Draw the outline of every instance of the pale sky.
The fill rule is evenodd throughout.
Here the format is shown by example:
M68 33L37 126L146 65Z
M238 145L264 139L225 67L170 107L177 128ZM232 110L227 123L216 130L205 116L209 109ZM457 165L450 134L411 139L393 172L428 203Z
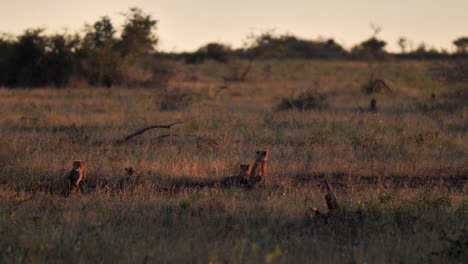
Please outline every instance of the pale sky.
M116 27L120 29L123 19L119 13L127 11L129 7L137 6L159 20L157 34L161 38L157 49L167 51L192 51L209 42L216 41L238 47L250 32L260 32L275 28L277 33L290 33L308 39L315 39L319 37L333 38L347 49L367 38L372 34L371 23L381 26L383 30L378 36L388 42L388 50L399 51L396 41L401 36L411 39L415 47L422 41L432 47L453 50L452 42L456 37L468 35L468 0L292 0L106 0L0 0L0 32L17 34L30 27L46 27L49 33L63 32L65 28L72 33L81 30L85 23L93 23L104 15L110 16Z

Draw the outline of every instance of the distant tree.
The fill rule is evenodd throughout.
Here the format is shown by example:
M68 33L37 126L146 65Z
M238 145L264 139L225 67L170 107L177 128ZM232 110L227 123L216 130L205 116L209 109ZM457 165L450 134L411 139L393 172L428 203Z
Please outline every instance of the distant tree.
M346 50L339 44L334 41L334 39L328 39L325 43L325 47L333 56L334 57L340 58L345 57L348 55Z
M370 60L382 59L386 57L385 47L387 43L385 41L378 39L377 35L381 32L382 28L372 23L370 24L371 28L373 32L370 38L362 42L353 48L351 52L355 57L362 58Z
M47 77L45 73L45 66L42 59L43 59L46 51L47 40L45 36L43 35L44 29L39 28L37 29L28 29L21 35L17 39L12 45L11 54L7 63L9 64L8 75L8 84L14 86L42 86L46 84Z
M400 37L397 42L398 46L399 45L401 52L401 54L406 54L407 51L408 41L405 37Z
M80 60L80 70L83 77L92 85L97 85L112 86L113 84L120 83L120 79L118 68L121 63L121 57L120 52L117 48L117 39L114 38L115 31L111 21L106 15L92 25L85 25L86 34L77 53L77 55Z
M84 40L84 42L94 48L99 48L113 44L115 40L114 38L115 30L111 21L106 15L92 25L86 25L86 34Z
M423 54L427 52L428 50L426 43L423 42L422 41L414 51L414 53L416 53Z
M286 52L283 39L290 36L275 36L274 30L269 30L256 35L252 33L247 37L246 44L247 48L246 50L249 57L256 56L269 58L276 57L284 57Z
M453 43L456 47L457 48L457 52L461 54L465 54L468 53L468 37L461 37L453 41Z
M386 42L382 40L380 40L374 37L373 37L369 39L365 41L364 41L360 44L360 48L361 48L363 52L375 57L380 57L378 56L385 53L384 48L386 46Z
M345 49L338 44L333 39L321 40L311 40L301 39L295 36L289 34L276 36L268 32L258 36L252 49L259 56L265 58L316 58L333 59L346 57L347 53Z
M186 63L198 63L202 62L207 59L211 59L223 63L227 63L228 61L233 59L234 54L233 50L229 46L219 43L209 43L199 48L196 52L186 56Z
M74 73L76 62L74 53L80 41L79 36L71 36L64 34L57 34L50 36L43 35L44 29L28 29L21 35L15 38L12 37L0 39L0 84L12 87L18 86L29 87L52 85L58 87L67 85L70 78Z
M80 43L80 37L77 35L56 34L47 38L47 46L44 58L44 63L46 66L47 83L52 84L57 87L62 87L68 85L70 79L76 72L77 61L75 56L75 52Z
M458 52L462 54L462 58L455 60L453 64L454 72L456 72L458 80L464 81L468 81L468 57L466 56L468 53L468 37L461 37L454 41L453 43L457 46Z
M124 84L129 85L149 85L166 83L172 70L166 69L170 66L166 63L156 61L156 57L150 56L155 54L155 47L158 42L158 38L155 32L158 20L153 19L151 15L144 13L141 9L134 7L129 10L129 12L123 14L126 19L123 28L120 40L118 44L118 48L121 54L122 61L119 68L120 75Z
M11 71L10 72L11 65L9 65L9 61L11 60L11 56L13 51L14 39L12 36L4 35L3 34L0 38L0 86L4 86L8 85L10 77Z
M155 32L157 25L157 20L152 18L151 15L146 14L140 9L136 7L132 8L131 7L129 12L123 14L126 19L123 29L121 37L121 49L124 56L130 55L131 54L135 56L147 55L155 50L155 45L159 42Z
M163 58L156 56L154 48L158 41L155 32L157 21L138 8L131 8L129 12L123 14L126 18L120 38L115 36L116 31L109 17L105 16L101 18L93 24L85 26L85 33L83 39L78 35L59 34L49 35L44 34L44 29L29 29L17 37L0 35L0 85L9 87L20 86L30 87L52 85L58 87L69 85L71 79L82 79L95 86L132 85L156 84L163 84L162 80L167 80L172 72L168 61L160 62Z

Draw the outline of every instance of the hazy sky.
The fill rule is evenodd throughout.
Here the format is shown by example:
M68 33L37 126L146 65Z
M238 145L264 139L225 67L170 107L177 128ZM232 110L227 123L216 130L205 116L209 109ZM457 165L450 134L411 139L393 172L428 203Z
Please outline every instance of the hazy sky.
M218 41L238 47L250 32L258 32L275 28L277 33L291 33L305 38L332 37L348 48L370 36L372 32L370 26L371 22L382 27L382 31L379 36L388 42L390 50L398 50L396 42L400 36L408 37L416 46L422 41L437 48L453 49L451 42L457 37L468 34L468 0L294 0L133 0L0 0L0 32L19 33L30 27L46 27L49 33L62 32L66 28L70 33L82 29L85 22L92 23L104 15L111 16L115 26L120 27L123 20L120 14L133 6L138 6L159 20L157 33L160 38L159 48L166 51L193 50L211 41Z

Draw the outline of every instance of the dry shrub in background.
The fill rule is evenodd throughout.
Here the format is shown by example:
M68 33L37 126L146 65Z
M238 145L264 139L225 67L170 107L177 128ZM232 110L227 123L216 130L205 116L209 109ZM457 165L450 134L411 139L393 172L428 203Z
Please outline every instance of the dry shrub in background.
M167 90L163 95L160 104L160 110L165 111L184 110L191 106L194 103L203 100L205 96L203 94L193 90L189 89L176 88L172 88Z
M436 62L431 68L432 73L434 77L438 79L446 82L455 83L459 83L468 81L468 56L467 55L463 56L460 56L457 58L441 62Z
M318 110L322 110L328 108L327 98L325 95L317 93L313 91L307 91L302 93L295 97L294 96L282 98L280 103L276 107L277 110L294 110L301 111Z
M380 93L390 93L393 91L392 90L387 84L385 81L378 79L372 79L362 86L362 88L363 92L367 94Z

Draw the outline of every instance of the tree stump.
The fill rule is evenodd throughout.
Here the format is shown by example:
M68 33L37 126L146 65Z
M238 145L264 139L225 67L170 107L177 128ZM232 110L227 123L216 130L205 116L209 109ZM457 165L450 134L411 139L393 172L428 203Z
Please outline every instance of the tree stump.
M377 110L377 102L375 98L372 98L370 102L370 111L372 112L376 112Z

